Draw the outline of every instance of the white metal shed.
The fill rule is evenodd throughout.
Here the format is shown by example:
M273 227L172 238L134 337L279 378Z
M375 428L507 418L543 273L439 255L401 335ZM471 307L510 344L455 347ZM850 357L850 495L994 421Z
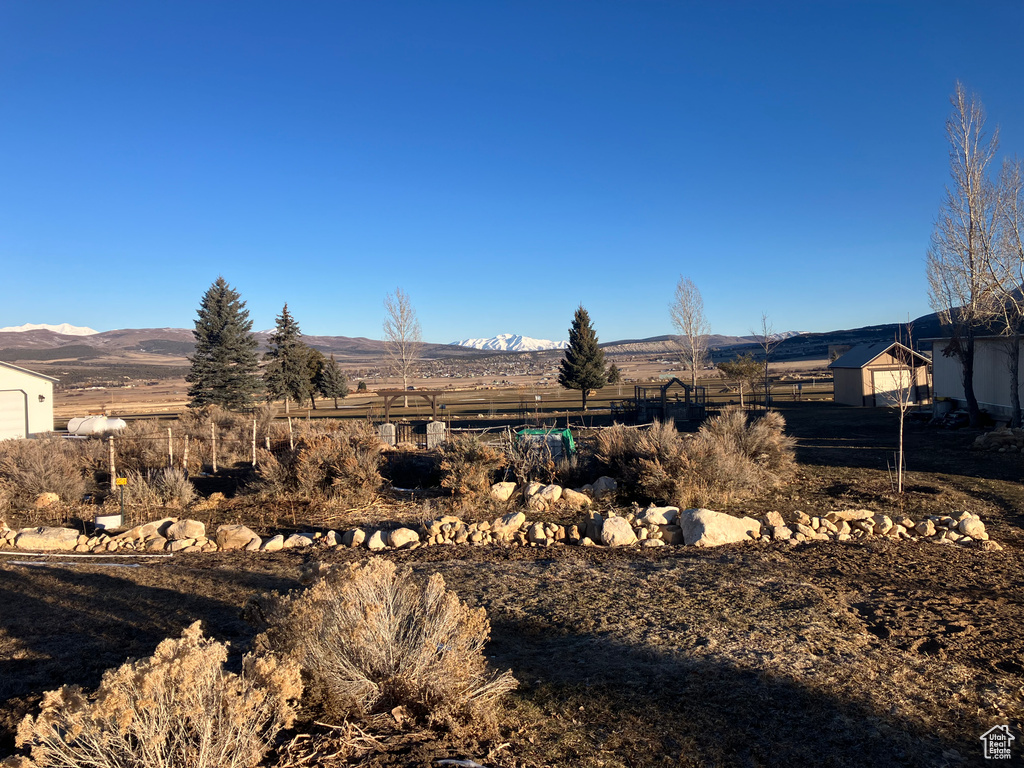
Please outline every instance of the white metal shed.
M9 439L22 439L53 431L53 390L56 379L4 362L0 361L0 440Z

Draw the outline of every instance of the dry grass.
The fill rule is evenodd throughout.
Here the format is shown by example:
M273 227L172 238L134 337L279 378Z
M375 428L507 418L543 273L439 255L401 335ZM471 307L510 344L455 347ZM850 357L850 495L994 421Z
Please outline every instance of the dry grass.
M159 768L181 766L191 768L254 767L263 759L281 728L290 726L295 714L291 703L301 695L300 676L296 665L269 657L246 656L241 676L224 670L228 650L225 645L203 637L199 621L194 623L179 638L162 641L153 656L106 672L98 689L90 696L74 685L44 694L40 715L26 718L18 729L17 746L31 749L32 763L40 768Z
M279 598L269 597L262 603L263 619L269 627L261 640L275 651L289 654L299 662L311 685L324 697L324 707L330 716L363 719L389 712L400 725L404 722L456 727L470 723L480 726L489 724L495 701L517 685L510 673L496 674L489 669L482 651L491 631L484 609L470 609L448 590L441 575L432 576L423 587L411 578L409 570L384 559L373 559L365 564L334 568L307 590Z

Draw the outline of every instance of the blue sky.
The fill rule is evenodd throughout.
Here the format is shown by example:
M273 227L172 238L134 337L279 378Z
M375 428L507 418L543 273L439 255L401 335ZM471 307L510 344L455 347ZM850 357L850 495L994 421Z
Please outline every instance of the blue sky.
M818 331L902 320L927 312L924 255L949 171L943 124L957 78L982 98L1006 154L1024 154L1024 2L559 2L138 2L5 0L0 6L0 253L4 286L0 325L68 322L100 329L191 326L201 294L221 274L243 295L257 329L269 328L285 301L307 334L381 337L384 295L400 286L410 294L429 342L509 333L564 339L577 303L587 307L602 341L671 333L667 307L680 274L696 281L714 332L745 335L768 313L776 329Z

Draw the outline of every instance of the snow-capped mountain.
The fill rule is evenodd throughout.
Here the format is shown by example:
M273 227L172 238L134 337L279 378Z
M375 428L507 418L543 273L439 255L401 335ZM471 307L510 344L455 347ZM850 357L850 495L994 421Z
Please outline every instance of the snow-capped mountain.
M557 349L565 349L569 344L565 341L553 341L533 338L515 334L500 334L490 338L467 339L450 343L454 345L484 350L521 352Z
M26 324L14 327L6 327L0 328L0 332L24 332L38 330L44 330L63 335L72 336L90 336L100 333L92 328L75 326L65 323L57 325L47 324Z

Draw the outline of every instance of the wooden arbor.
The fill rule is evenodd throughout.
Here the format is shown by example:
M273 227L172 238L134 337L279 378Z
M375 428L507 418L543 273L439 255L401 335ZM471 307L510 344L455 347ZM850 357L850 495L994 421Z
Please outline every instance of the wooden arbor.
M671 419L702 420L706 413L706 389L702 386L692 387L677 378L673 378L661 386L635 386L635 399L638 418L641 422L656 418L665 421Z
M385 390L377 390L377 395L383 398L384 416L385 421L390 421L390 410L392 406L398 398L413 397L422 397L431 407L432 418L436 421L438 417L438 397L444 393L440 390L425 390L419 389L415 390L387 389Z

